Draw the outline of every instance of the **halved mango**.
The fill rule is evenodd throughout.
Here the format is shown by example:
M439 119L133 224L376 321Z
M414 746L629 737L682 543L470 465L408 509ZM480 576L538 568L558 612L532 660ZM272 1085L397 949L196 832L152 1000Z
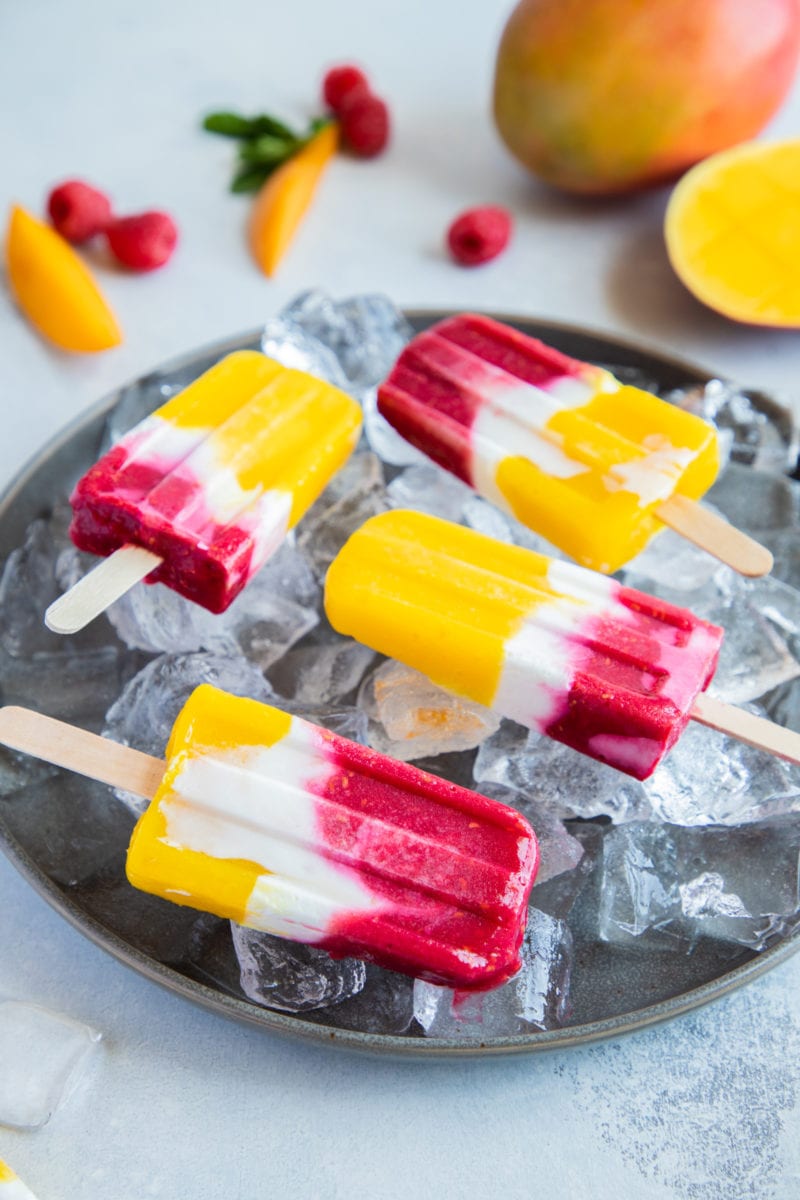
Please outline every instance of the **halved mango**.
M711 308L735 320L760 325L800 328L800 139L777 143L747 143L710 157L690 170L676 186L669 200L665 220L665 237L670 261L681 280L694 295Z
M85 264L64 238L19 206L12 206L6 240L6 259L10 286L19 307L42 334L62 349L79 352L96 352L118 345L122 340L122 334L114 315Z
M335 121L323 127L301 150L270 175L255 197L249 225L249 241L254 258L264 273L269 276L273 274L291 242L301 220L311 202L324 169L338 147L339 129Z

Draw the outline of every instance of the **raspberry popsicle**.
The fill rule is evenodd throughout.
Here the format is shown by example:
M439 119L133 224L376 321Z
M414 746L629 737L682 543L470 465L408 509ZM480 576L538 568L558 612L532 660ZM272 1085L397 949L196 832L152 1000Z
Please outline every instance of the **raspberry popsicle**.
M145 575L167 585L213 612L222 612L279 545L355 447L361 428L361 410L353 399L331 385L302 372L286 368L259 353L244 351L229 355L124 436L79 481L73 493L72 539L80 549L101 555L133 555L132 580L123 579L120 592ZM65 612L66 596L48 610L47 622L60 633L74 631ZM111 601L101 597L100 608L90 613L89 620Z
M175 723L167 750L167 764L26 710L0 709L0 742L154 798L134 830L127 857L127 878L140 889L276 935L316 945L336 956L352 955L450 987L480 990L500 985L518 970L529 894L538 864L538 847L532 829L520 814L500 803L393 760L269 706L203 685L193 693Z
M510 327L483 316L464 314L444 320L411 340L378 392L378 407L387 420L416 447L585 566L610 574L637 554L665 522L745 574L765 574L772 566L769 552L694 502L712 485L720 465L714 427L641 389L621 384L608 371L571 358Z
M699 693L708 686L716 666L723 631L683 610L579 567L500 542L460 526L416 512L397 510L371 518L350 538L328 570L325 597L326 612L334 628L426 674L433 682L641 779L649 775L683 731Z

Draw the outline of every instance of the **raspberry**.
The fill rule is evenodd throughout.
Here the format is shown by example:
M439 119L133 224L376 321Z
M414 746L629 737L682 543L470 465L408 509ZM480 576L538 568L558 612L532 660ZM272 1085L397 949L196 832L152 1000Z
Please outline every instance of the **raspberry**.
M105 230L110 250L120 263L134 270L143 272L157 269L166 263L172 254L178 239L177 227L169 215L160 211L152 211L115 220Z
M367 78L359 68L351 65L344 65L333 68L326 73L323 82L323 100L329 109L338 114L346 97L356 91L367 92L369 88Z
M69 180L59 185L50 192L47 203L48 214L56 231L71 243L79 244L102 232L113 218L110 201L104 193L79 180Z
M468 266L480 265L497 257L506 247L512 232L512 219L509 211L497 206L483 206L467 210L454 220L447 232L447 243L452 256L458 263Z
M388 108L384 101L370 92L357 90L350 93L345 99L338 113L344 142L354 153L361 157L374 157L383 151L389 139L390 124Z

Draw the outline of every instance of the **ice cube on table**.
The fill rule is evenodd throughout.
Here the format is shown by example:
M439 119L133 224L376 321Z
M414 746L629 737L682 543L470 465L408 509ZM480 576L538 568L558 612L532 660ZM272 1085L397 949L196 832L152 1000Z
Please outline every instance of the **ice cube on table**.
M423 675L394 660L387 660L365 680L359 694L359 704L371 720L369 735L370 744L374 749L404 761L453 751L472 749L498 728L500 719L498 715L478 704L458 697L437 687Z
M5 999L0 1002L0 1124L22 1130L34 1130L42 1127L76 1086L87 1063L87 1057L102 1035L90 1026L40 1006L13 999Z
M800 848L800 817L791 815L736 828L679 827L653 823L634 823L609 831L605 837L598 933L603 940L624 944L687 950L702 936L760 951L793 930L798 921L798 863Z
M309 945L301 945L231 922L231 929L234 948L240 967L240 984L246 996L257 1003L283 1011L298 1012L335 1005L354 996L363 989L366 979L366 968L363 961L353 958L334 959L325 952Z
M501 987L483 992L456 991L419 980L414 982L414 1014L427 1037L482 1040L536 1030L546 1030L561 1027L569 1018L569 990L572 962L572 936L566 924L531 907L522 948L522 967L514 977Z
M187 654L165 654L151 661L130 681L106 714L104 736L157 757L163 757L172 727L180 710L192 691L202 683L209 683L234 694L268 702L275 698L259 669L240 654L216 655L204 651ZM115 789L115 795L136 812L143 812L147 804L146 800L120 789Z

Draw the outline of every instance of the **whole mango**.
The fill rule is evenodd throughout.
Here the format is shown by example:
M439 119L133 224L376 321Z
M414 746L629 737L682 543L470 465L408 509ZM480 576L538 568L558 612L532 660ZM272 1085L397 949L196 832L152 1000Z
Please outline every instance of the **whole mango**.
M531 171L553 185L581 194L613 194L669 180L710 154L754 136L778 108L792 81L800 54L800 0L521 0L505 27L498 50L494 89L494 118L508 149Z

